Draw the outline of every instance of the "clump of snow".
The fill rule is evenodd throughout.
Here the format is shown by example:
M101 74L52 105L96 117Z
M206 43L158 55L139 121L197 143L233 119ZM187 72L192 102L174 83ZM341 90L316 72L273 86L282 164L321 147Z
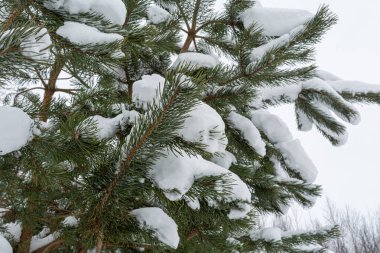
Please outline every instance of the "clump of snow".
M219 64L219 60L216 56L212 55L205 54L192 52L185 52L187 53L182 53L178 55L178 57L174 63L173 62L172 68L175 68L182 65L189 65L190 67L197 68L203 68L201 67L207 68L211 68L215 67Z
M135 104L136 106L140 108L147 109L148 105L152 103L156 97L157 95L162 94L164 88L165 80L163 77L157 74L154 74L150 75L146 75L142 76L142 79L133 83L133 91L132 100Z
M272 8L261 7L257 6L254 6L244 11L240 16L241 21L242 20L245 27L247 28L254 24L258 25L263 29L263 33L267 36L281 36L289 32L295 28L308 22L313 16L313 14L305 10L292 9Z
M287 163L289 167L296 170L307 183L313 183L316 179L318 173L315 166L304 150L299 140L297 139L287 142L279 143L275 145L281 150L281 151L285 158L285 162Z
M59 232L55 232L50 234L46 236L46 234L44 234L48 232L48 229L44 229L46 230L46 232L43 230L40 234L40 235L33 236L30 245L30 252L32 252L45 246L51 243L57 239L60 235L60 233Z
M62 223L65 227L76 227L78 224L78 219L76 217L72 216L69 216L65 218Z
M293 140L293 137L288 127L279 117L264 110L257 110L252 113L252 121L267 137L281 152L285 159L285 161L289 167L299 173L302 178L306 181L310 183L314 182L317 175L317 171L315 166L304 150L299 140Z
M0 156L18 150L27 144L28 141L31 140L33 131L33 120L24 112L21 109L13 107L0 107Z
M217 164L218 165L223 167L224 168L229 169L231 165L237 162L237 160L235 156L231 153L227 151L223 152L225 153L219 153L213 156L211 159L212 162Z
M140 115L137 111L133 110L132 111L124 110L123 109L122 116L120 122L121 129L124 130L126 125L134 125L137 120L138 119Z
M222 167L217 165L198 156L188 156L183 150L180 154L175 154L171 151L167 151L167 154L163 157L157 160L148 173L148 177L161 189L163 190L166 197L173 201L181 199L190 189L194 183L195 180L205 177L212 176L227 176L232 182L231 188L228 194L223 195L223 201L228 202L232 202L236 201L241 202L251 202L251 194L246 184L235 174ZM242 211L238 210L232 210L235 216L239 214L244 216L251 210L251 206L246 206L241 203ZM221 188L222 181L216 187L217 191L223 190Z
M100 31L96 28L81 23L69 21L65 21L63 26L59 27L57 31L57 34L65 38L74 44L82 45L91 44L99 44L110 43L118 41L123 40L123 36L113 33L105 33Z
M114 24L123 25L125 21L126 17L126 9L125 5L122 0L106 0L108 1L100 0L87 0L83 1L73 0L51 0L44 3L46 8L50 9L55 10L62 8L71 14L77 14L89 12L94 12L98 14L103 16Z
M158 24L167 21L170 17L170 13L167 11L158 6L150 6L147 8L147 12L148 18L153 24Z
M183 198L186 202L189 207L194 210L199 210L200 208L200 203L198 199L196 198L191 198L185 195L184 197L183 195Z
M262 141L260 133L258 130L250 120L239 114L235 112L231 112L228 117L228 121L231 123L233 128L236 129L241 132L241 133L243 137L247 142L257 153L258 154L262 156L265 156L266 152L265 144L263 140Z
M252 206L250 204L246 203L238 203L238 209L235 208L231 209L228 215L228 218L232 220L237 219L242 219L246 217L248 213L252 210Z
M227 144L227 139L225 135L225 125L223 120L219 114L210 106L202 102L195 106L191 112L189 112L182 128L179 132L179 136L180 136L185 140L191 142L195 142L203 144L206 146L206 150L211 153L219 152L223 153L225 151Z
M153 231L155 237L163 243L175 249L177 248L180 240L178 233L178 229L177 225L174 220L165 213L162 209L155 207L149 207L145 208L142 208L131 211L132 216L136 217L141 227L149 230Z
M257 110L252 112L251 116L251 120L254 124L259 130L263 131L270 141L274 143L288 142L294 139L288 127L284 121L276 115L272 114L265 110L261 110Z
M264 228L260 230L255 230L250 232L250 236L251 240L256 241L254 240L262 239L266 241L267 242L277 242L282 240L282 231L280 228L274 227L267 227L269 228Z
M174 3L167 2L161 1L160 0L160 5L171 13L175 13L177 10L177 5Z
M0 234L0 252L3 253L12 253L13 251L13 250L9 242Z
M3 235L10 239L11 239L17 242L19 241L21 236L22 230L22 226L20 222L10 222L12 223L7 223L1 226L5 229ZM1 232L0 234L1 236Z
M89 117L82 122L78 128L80 130L80 126L86 126L90 125L95 127L95 136L98 140L102 140L109 139L113 138L120 129L124 130L125 125L133 125L139 116L139 112L132 110L133 111L124 110L123 108L122 113L113 118L105 118L99 115L96 115ZM89 133L86 133L86 128L81 134L85 137L92 137L90 136L86 136L92 133L90 130Z
M41 61L48 60L49 58L49 47L50 47L52 43L50 37L47 32L46 28L42 28L35 34L30 36L20 44L21 48L23 49L22 52L23 55L37 61Z
M120 121L122 117L122 114L114 118L105 118L101 116L98 115L92 116L83 121L81 125L87 126L85 125L94 125L96 129L95 130L95 135L98 140L101 140L113 138L116 135L117 131L120 127ZM86 135L86 132L82 134Z

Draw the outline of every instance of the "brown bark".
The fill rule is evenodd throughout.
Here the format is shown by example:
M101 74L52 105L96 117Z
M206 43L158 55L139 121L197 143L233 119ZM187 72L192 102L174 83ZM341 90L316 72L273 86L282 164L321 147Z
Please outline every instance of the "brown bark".
M55 92L54 91L54 90L49 89L45 89L43 100L40 110L40 121L42 121L46 122L48 118L48 111L50 107L51 103L52 100Z
M4 23L2 27L2 30L5 31L9 29L14 22L22 13L25 9L26 8L26 4L24 4L21 6L13 12L10 15Z
M30 243L33 235L31 229L28 227L26 226L22 228L22 234L21 232L20 242L18 246L15 251L15 253L29 253L30 251Z
M40 109L40 120L46 122L48 118L48 113L54 94L56 90L56 83L59 76L63 68L64 64L64 59L59 55L58 55L54 62L53 67L50 73L50 77L47 86L45 89L43 100Z
M82 247L79 248L79 250L78 248L76 253L84 253L87 251Z
M32 252L33 253L47 253L52 252L60 247L61 247L64 242L64 240L62 239L57 239L49 244Z
M184 44L180 51L180 53L184 53L187 52L194 38L194 37L189 34L188 35Z
M100 232L97 239L96 249L96 253L101 253L101 252L103 248L103 238L104 240L103 234L104 233Z

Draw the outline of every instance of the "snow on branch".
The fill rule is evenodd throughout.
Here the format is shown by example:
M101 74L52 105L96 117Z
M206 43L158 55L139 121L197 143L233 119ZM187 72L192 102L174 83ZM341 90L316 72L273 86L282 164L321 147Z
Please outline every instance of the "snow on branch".
M34 124L32 119L24 112L21 109L13 107L0 107L0 117L1 121L0 126L0 155L4 155L11 152L16 151L20 149L28 143L32 139L33 129Z
M271 8L255 6L244 11L240 16L241 20L242 20L245 27L247 28L254 24L258 25L262 28L265 35L270 36L281 36L289 32L293 29L308 22L313 16L313 14L305 10L291 9L275 8Z
M146 229L153 231L154 236L160 241L165 244L175 249L177 248L180 240L178 233L178 229L177 225L174 220L165 213L162 209L155 207L147 207L145 208L136 209L131 212L132 216L136 217L136 218L140 224L140 227Z
M96 13L103 16L106 19L117 25L123 25L125 21L127 11L125 5L122 0L106 0L108 1L100 0L88 0L84 1L72 0L51 0L44 3L45 7L52 10L64 9L66 11L70 14L75 14L95 12Z

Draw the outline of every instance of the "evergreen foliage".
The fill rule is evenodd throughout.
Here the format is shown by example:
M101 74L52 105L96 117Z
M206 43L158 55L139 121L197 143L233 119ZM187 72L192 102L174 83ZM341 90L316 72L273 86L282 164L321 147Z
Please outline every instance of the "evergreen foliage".
M0 206L2 231L17 253L77 252L323 252L324 248L302 246L317 245L339 234L337 227L299 233L285 232L280 240L269 239L259 235L263 232L256 222L258 216L266 214L283 214L294 201L305 207L312 206L314 198L320 196L321 188L303 175L303 165L292 163L282 144L265 129L254 122L254 112L285 103L294 103L300 130L306 130L305 124L314 125L333 145L340 145L346 129L334 116L355 124L359 114L349 102L380 103L380 91L362 92L339 91L303 84L318 76L317 68L314 64L314 46L338 19L323 5L312 18L290 35L288 41L271 46L259 59L252 60L251 51L279 38L265 36L259 24L244 25L239 15L256 4L252 0L227 0L223 11L214 13L214 0L122 0L126 10L125 20L122 25L116 24L97 11L75 13L64 8L51 8L51 0L3 0L0 4L0 87L16 91L7 95L2 102L6 105L20 108L35 120L34 137L22 149L0 156ZM194 176L194 182L185 193L178 189L163 189L151 174L151 169L168 157L174 157L172 162L187 158L222 168L228 157L232 159L228 173ZM210 140L229 144L221 150L211 150L205 139L189 140L180 132L196 106L212 107L224 121L226 127L221 131L216 129L209 130ZM143 226L131 211L149 207L159 207L178 225L179 244L174 246L164 242L155 228ZM69 22L75 22L95 28L102 33L122 36L121 40L90 43L76 43L56 32ZM165 79L155 91L155 98L149 103L136 99L136 83L145 77L159 75ZM246 137L243 129L235 126L228 118L232 111L250 122L251 128L258 129L266 152L262 155ZM192 60L181 62L175 67L170 67L178 54L187 55L196 51L196 62L202 57L223 59L223 63L208 66L196 65ZM251 192L251 200L233 198L238 182L230 175L235 175ZM171 17L159 22L151 21L149 11L153 5ZM52 43L38 52L33 51L44 36L48 36ZM264 89L284 89L280 96L262 97ZM302 87L295 98L287 93L287 87ZM9 234L9 226L22 229L18 238ZM246 208L253 210L239 218L231 218L233 213L243 214ZM104 130L100 124L100 119L107 123ZM282 125L272 127L281 132ZM199 201L199 209L192 206ZM174 196L181 196L173 201Z

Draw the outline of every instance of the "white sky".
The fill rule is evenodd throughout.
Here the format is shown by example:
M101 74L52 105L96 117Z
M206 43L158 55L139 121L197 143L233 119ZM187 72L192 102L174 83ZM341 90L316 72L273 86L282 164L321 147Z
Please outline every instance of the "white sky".
M305 133L297 131L292 107L286 106L276 110L289 125L297 138L300 138L306 150L318 168L319 172L317 183L323 186L325 194L329 196L339 206L349 205L363 211L367 209L374 209L380 206L380 167L379 163L380 157L380 106L359 106L362 116L362 122L357 126L349 127L350 136L347 144L341 147L333 147L315 130ZM380 66L379 62L380 52L380 0L374 0L269 0L260 0L264 7L275 7L305 9L315 12L321 4L326 3L330 6L331 10L339 16L339 22L325 37L322 43L318 45L317 62L321 69L327 70L347 80L357 80L380 85ZM319 212L323 201L319 201L315 209Z
M290 122L296 136L300 139L319 170L319 175L317 183L322 185L326 194L338 205L350 205L361 210L374 209L380 206L380 167L379 163L380 153L379 145L380 141L380 106L359 106L362 116L362 121L359 126L349 127L349 139L346 145L337 148L332 146L315 131L304 133L297 132L292 109L288 107L279 109L280 114ZM379 67L380 45L380 16L378 12L380 8L380 0L364 0L360 1L348 0L332 0L328 1L316 0L262 0L264 6L296 8L307 9L315 12L319 5L323 3L329 4L331 10L339 16L339 23L326 35L324 40L318 47L317 62L320 67L348 80L359 80L380 85Z

